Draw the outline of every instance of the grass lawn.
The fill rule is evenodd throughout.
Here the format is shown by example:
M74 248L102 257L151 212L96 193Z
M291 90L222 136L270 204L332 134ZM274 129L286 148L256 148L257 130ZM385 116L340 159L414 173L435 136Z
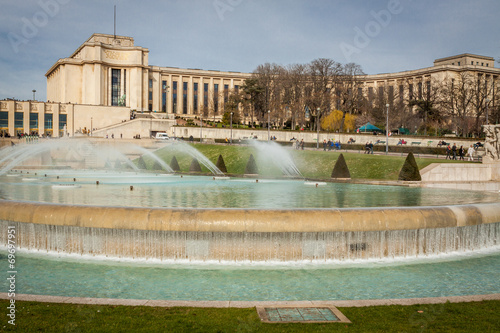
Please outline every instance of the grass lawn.
M219 156L222 155L229 174L240 175L244 174L245 168L251 154L256 158L259 174L263 176L281 176L281 172L271 161L259 160L257 150L252 146L229 145L191 144L193 146L215 164ZM396 180L407 156L370 155L354 152L343 153L352 179ZM292 157L294 162L304 177L318 179L329 179L334 166L340 154L333 151L311 150L297 150L285 147ZM188 173L192 158L189 154L166 148L156 153L169 164L174 155L178 161L181 171ZM420 158L416 156L418 166L420 170L432 163L455 163L459 161L432 158ZM152 168L153 161L146 159L147 168ZM203 171L209 171L202 166Z
M0 331L39 332L493 332L498 331L500 320L500 301L489 301L465 303L451 303L428 305L396 306L377 306L357 308L338 308L353 322L349 324L331 323L325 324L319 323L273 324L261 323L255 308L240 309L236 308L169 308L134 306L84 305L29 302L18 301L16 305L16 327L7 323L8 317L4 316L4 321L0 327ZM0 305L5 311L9 300L1 300Z

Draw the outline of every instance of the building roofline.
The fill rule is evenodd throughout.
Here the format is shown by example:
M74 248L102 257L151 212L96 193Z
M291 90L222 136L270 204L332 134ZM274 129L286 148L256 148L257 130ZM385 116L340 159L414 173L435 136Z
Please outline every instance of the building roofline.
M492 61L496 60L492 57L479 55L468 53L463 53L465 54L461 54L447 57L441 58L435 60L434 63L439 62L446 61L459 58L468 57L472 57L481 59L486 60Z

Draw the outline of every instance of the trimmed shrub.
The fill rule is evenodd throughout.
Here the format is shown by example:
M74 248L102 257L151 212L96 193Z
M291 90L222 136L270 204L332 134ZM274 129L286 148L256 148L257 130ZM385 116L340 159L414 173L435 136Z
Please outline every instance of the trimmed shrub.
M401 170L399 174L398 180L407 181L421 181L421 176L416 162L414 156L412 152L410 152L407 157Z
M224 173L227 173L227 168L226 168L224 160L221 154L220 154L217 161L216 166L218 169Z
M250 154L250 157L245 168L245 174L258 174L258 168L254 158L252 154Z
M344 157L343 154L340 154L339 158L338 158L334 167L332 171L331 178L346 178L350 179L351 178L350 173L348 168Z
M140 169L147 169L146 163L145 162L142 156L141 156L138 161L137 166Z
M175 172L180 171L180 168L177 160L175 156L173 156L170 163L170 166Z
M193 158L193 159L190 166L189 171L192 172L201 172L202 170L200 165L197 159L195 158Z

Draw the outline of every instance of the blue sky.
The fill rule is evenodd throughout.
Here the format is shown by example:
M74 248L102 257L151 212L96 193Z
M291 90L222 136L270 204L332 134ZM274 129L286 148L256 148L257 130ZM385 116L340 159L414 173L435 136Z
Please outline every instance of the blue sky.
M211 0L112 0L0 0L0 98L32 99L32 89L37 89L37 99L46 100L46 80L44 74L58 59L70 56L74 50L94 33L113 33L113 6L117 6L117 34L134 37L136 45L149 48L149 65L251 72L259 65L267 62L280 64L307 63L316 58L330 58L341 63L354 62L360 65L367 74L385 73L431 67L435 59L463 53L472 53L500 58L500 48L498 36L500 29L500 1L496 0L419 0Z

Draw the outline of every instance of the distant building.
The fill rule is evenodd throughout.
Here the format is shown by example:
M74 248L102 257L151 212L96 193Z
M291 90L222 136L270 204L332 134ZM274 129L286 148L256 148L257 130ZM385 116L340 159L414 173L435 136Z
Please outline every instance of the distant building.
M130 120L131 111L141 112L152 111L163 114L163 118L172 119L176 116L193 118L203 113L215 119L221 119L229 92L236 92L252 74L248 73L152 66L148 64L149 49L134 45L134 38L95 33L69 57L60 59L46 72L47 82L47 102L5 100L0 103L0 133L18 134L23 133L45 134L53 137L88 132L92 126L97 129L116 125ZM465 53L460 55L435 60L432 67L401 72L358 76L357 92L371 103L375 103L376 96L386 95L391 104L421 97L430 92L432 84L457 77L464 71L472 73L486 87L493 87L487 96L492 108L497 108L497 91L500 69L494 67L495 58ZM241 120L248 122L248 118L243 115ZM148 126L152 132L152 123Z

